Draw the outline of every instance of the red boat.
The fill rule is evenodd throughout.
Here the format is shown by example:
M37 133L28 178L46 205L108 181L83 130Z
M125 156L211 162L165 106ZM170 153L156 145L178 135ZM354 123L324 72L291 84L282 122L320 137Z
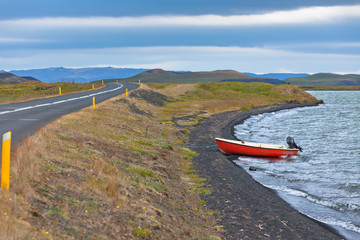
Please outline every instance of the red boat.
M218 146L221 151L227 154L242 155L256 156L263 157L278 157L290 155L296 155L300 149L296 148L291 148L287 146L283 145L266 144L231 140L219 138L215 138Z

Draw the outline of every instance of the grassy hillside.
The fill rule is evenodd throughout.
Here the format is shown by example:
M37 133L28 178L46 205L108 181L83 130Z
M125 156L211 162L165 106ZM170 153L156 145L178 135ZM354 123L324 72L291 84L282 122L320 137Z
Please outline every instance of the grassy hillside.
M239 72L230 70L220 70L209 72L187 72L181 73L177 72L165 71L161 69L154 69L152 70L146 71L131 77L122 79L109 79L104 82L113 82L117 80L121 82L137 82L140 80L141 82L164 83L170 83L168 82L177 83L188 83L211 82L217 82L225 80L237 81L256 82L270 82L276 84L283 84L283 82L279 80L254 77L249 76Z
M184 85L172 84L165 85L161 84L150 84L151 87L158 88L163 93L169 94L175 96L181 100L167 103L164 113L168 114L170 116L178 116L187 114L189 115L199 110L205 111L211 114L228 110L248 110L255 106L259 106L273 104L280 104L294 102L304 103L309 101L316 102L317 100L312 96L296 86L288 85L274 85L266 83L240 83L231 82L227 83L209 83L193 84L188 86Z
M343 75L327 73L317 73L319 74L314 74L306 77L294 78L290 78L285 81L295 85L302 86L360 86L360 75L352 74Z
M204 179L198 177L192 167L192 158L196 153L185 147L187 135L199 121L215 112L234 109L248 110L251 106L290 102L317 101L298 87L288 85L276 86L260 83L204 83L183 85L173 84L153 84L131 92L129 98L122 95L97 105L96 109L88 108L63 117L48 125L29 138L12 152L10 192L0 190L0 239L7 239L194 239L219 239L222 227L217 225L213 212L200 197L212 190L203 187ZM175 120L174 116L186 116L181 120Z
M19 77L13 74L6 72L0 72L0 84L16 84L32 81L34 81L29 79Z

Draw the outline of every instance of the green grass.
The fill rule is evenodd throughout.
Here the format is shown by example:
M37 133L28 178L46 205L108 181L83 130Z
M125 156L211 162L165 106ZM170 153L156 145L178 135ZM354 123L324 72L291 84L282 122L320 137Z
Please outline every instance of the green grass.
M255 97L264 96L270 98L279 98L279 93L277 90L277 85L273 85L264 83L253 83L249 84L229 83L218 83L206 84L202 83L189 94L186 98L193 100L214 99L221 100L238 98L237 99L251 98Z
M167 189L161 182L147 181L143 181L142 183L146 186L147 186L151 187L157 191L162 192L166 192L167 190Z
M59 210L53 209L55 208L51 208L49 211L50 214L53 214L57 216L64 216L65 214L65 213Z
M197 171L193 169L182 169L183 172L187 174L194 173Z
M53 171L61 171L62 169L62 168L57 166L46 163L44 165L45 168L50 170Z
M136 142L141 145L153 147L153 144L151 143L140 140L141 141Z
M190 148L183 148L181 149L183 154L184 158L190 159L196 156L198 156L198 153L189 149Z
M69 138L60 134L57 134L57 135L61 140L65 140L63 141L69 140Z
M159 178L152 170L143 168L143 167L130 166L129 168L128 166L128 169L129 171L140 175L144 177L150 177L150 178L158 180Z
M144 229L146 228L142 229L141 227L138 227L133 229L133 233L135 237L143 239L151 239L151 233L149 229Z
M125 136L114 134L110 133L105 135L114 140L121 141L126 141L129 139Z
M50 197L52 197L52 195L51 190L47 188L42 186L38 186L39 191L40 190L46 195Z
M138 155L148 155L154 157L156 157L156 153L154 151L141 149L142 148L132 147L131 149L133 152L134 153Z

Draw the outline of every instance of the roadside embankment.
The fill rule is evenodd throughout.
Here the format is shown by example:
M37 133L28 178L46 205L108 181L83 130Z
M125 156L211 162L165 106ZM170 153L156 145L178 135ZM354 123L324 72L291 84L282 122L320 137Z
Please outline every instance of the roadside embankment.
M224 230L224 235L226 239L324 239L342 239L334 230L327 226L303 215L293 208L286 202L279 197L274 191L263 186L257 182L243 169L231 161L231 157L223 155L217 148L211 148L209 149L199 149L195 150L200 154L194 158L194 167L198 172L199 175L207 179L205 186L213 190L211 194L203 196L206 202L208 207L218 212L217 217L218 224L222 225ZM214 143L214 137L221 137L234 139L233 132L233 126L239 124L252 115L297 107L310 106L316 105L316 103L308 103L306 104L284 104L269 106L258 107L248 111L231 111L217 114L205 120L193 130L190 136L190 144L195 145L209 145Z
M219 234L215 228L215 222L211 212L205 206L199 195L202 179L197 177L191 168L191 159L196 153L181 146L185 141L187 132L175 127L172 122L159 120L158 116L161 109L156 103L163 104L163 95L150 91L136 90L128 97L120 96L97 105L95 111L90 107L75 113L64 116L41 129L24 141L22 145L16 148L11 157L11 178L9 191L0 190L0 239L205 239L219 239Z
M186 147L190 131L192 145L202 145L220 134L238 114L248 114L256 106L275 104L316 102L314 98L295 86L285 85L278 86L259 83L250 84L236 83L212 83L181 85L173 84L148 86L130 93L130 97L120 96L97 105L96 109L88 108L65 116L44 127L28 138L12 153L10 191L0 190L0 238L5 239L213 239L221 239L221 229L225 237L231 239L275 238L279 236L285 239L303 236L313 237L316 230L325 231L319 226L311 225L306 218L290 207L272 192L253 181L250 176L227 160L215 149L197 149L200 155L193 161L197 153ZM315 228L301 235L306 227ZM215 222L214 213L222 218Z

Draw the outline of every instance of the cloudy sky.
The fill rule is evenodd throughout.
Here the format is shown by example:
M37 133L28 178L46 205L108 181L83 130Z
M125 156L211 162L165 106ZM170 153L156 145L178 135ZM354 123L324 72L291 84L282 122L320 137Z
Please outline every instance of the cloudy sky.
M225 69L232 69L244 72L264 73L273 72L307 72L360 73L360 0L198 0L184 0L180 1L158 0L0 0L0 70L30 69L35 68L105 66L141 68L162 68L168 70L189 70L193 71Z

